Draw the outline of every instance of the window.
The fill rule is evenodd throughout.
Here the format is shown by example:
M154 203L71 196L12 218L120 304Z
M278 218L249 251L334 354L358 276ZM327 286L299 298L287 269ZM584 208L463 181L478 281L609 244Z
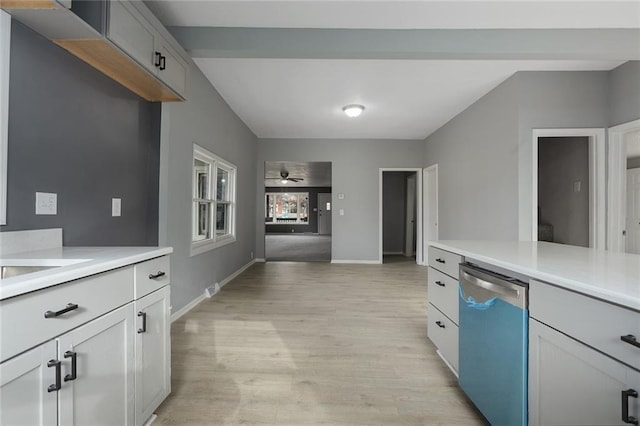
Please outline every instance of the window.
M309 192L304 193L266 193L266 209L265 220L266 224L309 224Z
M0 225L6 224L6 205L7 183L7 155L8 133L8 114L9 76L11 21L10 15L0 9Z
M216 156L204 148L194 144L193 159L193 218L191 255L195 255L235 241L235 187L236 167L230 163Z

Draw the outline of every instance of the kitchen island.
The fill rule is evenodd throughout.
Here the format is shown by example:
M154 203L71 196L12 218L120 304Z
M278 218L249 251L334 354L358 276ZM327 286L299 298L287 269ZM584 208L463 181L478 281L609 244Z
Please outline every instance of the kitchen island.
M443 299L442 291L457 284L452 263L457 260L475 264L490 271L519 279L529 284L528 383L528 425L614 425L635 424L640 412L637 394L640 389L640 345L637 340L640 335L640 256L541 242L473 241L447 241L430 242L429 265L429 335L443 358L456 373L459 355L452 342L458 335L458 303L464 302ZM458 291L449 290L448 298L458 298ZM449 278L450 282L440 278L434 280L433 276ZM449 337L438 336L448 331Z

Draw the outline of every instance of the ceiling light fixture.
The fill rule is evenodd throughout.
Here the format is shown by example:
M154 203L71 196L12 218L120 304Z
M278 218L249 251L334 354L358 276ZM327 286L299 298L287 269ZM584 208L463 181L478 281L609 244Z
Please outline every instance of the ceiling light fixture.
M281 182L282 184L286 184L288 181L288 179L282 179Z
M352 104L346 106L342 108L344 112L348 117L353 118L357 117L361 115L365 108L364 106L357 104Z

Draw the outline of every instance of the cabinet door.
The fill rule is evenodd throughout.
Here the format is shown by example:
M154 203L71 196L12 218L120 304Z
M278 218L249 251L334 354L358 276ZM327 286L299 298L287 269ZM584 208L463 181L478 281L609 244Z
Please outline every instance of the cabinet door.
M179 94L185 96L188 67L187 64L170 44L165 41L162 37L158 36L157 41L156 50L160 52L163 57L158 76L162 81Z
M157 74L157 68L155 64L155 38L157 33L147 21L132 5L127 2L113 0L109 2L109 15L107 37L132 58L155 75Z
M135 383L136 425L143 425L153 412L168 395L170 391L170 318L169 314L170 292L170 287L166 286L135 302L136 322L136 364Z
M30 426L41 425L55 425L57 421L57 391L48 392L48 387L56 383L56 366L48 367L49 360L57 360L56 341L50 341L0 364L0 425L26 425Z
M624 425L621 414L622 410L621 392L631 388L639 391L640 373L574 340L535 320L530 320L529 385L529 422L530 426L543 425L581 425L585 426ZM629 414L638 417L638 398L629 398Z
M65 334L58 339L59 359L63 361L63 384L59 394L59 419L61 425L134 425L134 375L135 361L133 329L134 325L133 302ZM73 370L72 366L73 360L69 355L74 353L76 358L76 378L72 378Z

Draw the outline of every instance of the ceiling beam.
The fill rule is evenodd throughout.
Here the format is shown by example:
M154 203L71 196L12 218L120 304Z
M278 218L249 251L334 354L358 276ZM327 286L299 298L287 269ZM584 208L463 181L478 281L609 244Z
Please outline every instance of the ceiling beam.
M505 59L528 60L554 60L558 59L595 60L640 60L640 29L489 29L471 30L433 29L411 30L344 29L256 28L190 27L169 27L170 31L187 51L195 58L289 58L312 59L353 59L454 60L477 59L498 60Z

